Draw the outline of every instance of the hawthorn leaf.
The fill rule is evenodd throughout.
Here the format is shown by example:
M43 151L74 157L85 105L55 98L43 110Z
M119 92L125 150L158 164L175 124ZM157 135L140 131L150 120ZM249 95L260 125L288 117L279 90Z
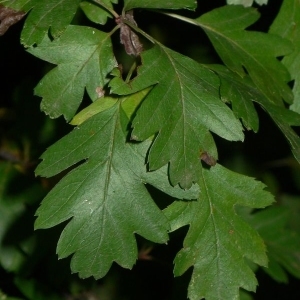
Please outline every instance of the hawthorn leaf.
M111 39L109 34L89 27L70 25L60 37L52 41L46 36L38 47L31 48L27 51L39 58L47 61L58 66L45 75L35 88L35 94L43 98L41 105L42 110L52 118L56 118L63 114L66 120L70 120L74 115L79 106L86 88L90 97L94 102L98 97L98 88L102 89L108 81L107 75L117 64L112 51Z
M150 170L155 170L170 162L169 174L172 185L179 183L182 188L186 189L199 180L199 173L202 166L199 162L201 153L206 152L215 159L217 159L217 152L215 144L209 130L228 140L243 140L243 128L230 109L219 98L219 78L212 71L198 63L161 45L159 43L151 49L142 53L142 65L138 71L138 75L127 84L119 77L114 77L110 83L111 92L121 95L133 93L150 86L154 86L142 103L133 121L133 130L131 138L135 140L144 140L157 133L149 152L148 159Z
M270 29L270 33L277 34L284 38L288 39L293 43L294 49L292 53L288 55L283 58L282 62L288 69L294 82L293 88L294 96L294 102L290 108L296 112L300 113L300 76L299 72L300 66L300 28L299 30L300 22L300 5L299 1L295 0L288 1L283 1L280 10L275 19Z
M255 8L245 8L242 6L232 6L227 5L213 10L204 14L196 19L192 19L168 13L171 16L190 23L200 27L204 30L219 55L228 68L242 76L249 74L255 84L266 97L274 104L283 106L282 98L288 103L292 103L293 97L292 92L287 83L290 79L290 75L287 69L281 62L277 60L277 57L286 55L292 52L292 45L288 40L284 39L277 35L245 30L248 27L258 20L259 14Z
M242 118L244 126L248 129L252 129L256 132L258 129L258 118L253 105L252 101L256 102L267 112L284 135L290 145L293 154L299 163L300 161L300 138L290 126L300 126L300 115L297 113L283 107L272 104L269 100L253 83L249 76L244 76L243 78L232 72L220 65L210 65L209 67L219 75L221 80L221 86L220 90L222 99L227 102L231 102L233 111L236 113L237 117Z
M257 132L259 128L259 121L258 116L252 101L260 97L262 97L261 94L253 84L248 76L241 77L231 71L225 67L221 65L209 65L208 67L216 72L219 76L221 80L221 84L220 89L221 99L225 102L231 103L232 109L236 116L242 120L243 124L247 130L252 130L255 132Z
M268 268L263 268L274 280L287 283L288 281L287 271L297 278L300 278L300 258L299 254L300 244L300 236L297 232L293 231L287 227L287 224L291 215L291 211L284 207L279 206L277 207L271 207L253 214L248 214L246 219L259 233L265 242L268 252L268 257L270 261Z
M80 7L83 11L89 20L90 19L92 22L97 23L103 25L106 23L108 18L112 17L112 15L105 9L101 6L91 2L86 1L82 1L81 3L80 1ZM113 9L112 3L116 3L119 1L115 0L111 1L112 0L103 0L103 3L108 7L112 9Z
M238 299L239 287L254 292L257 284L255 276L245 259L263 266L267 266L267 259L264 243L256 231L245 222L236 213L234 207L238 205L256 208L262 208L271 204L274 200L272 195L264 189L266 185L249 177L232 172L220 165L208 169L202 169L199 184L201 191L199 201L176 201L163 211L171 223L171 232L183 226L190 225L189 230L185 239L183 247L176 256L174 272L175 276L181 275L189 268L193 266L193 272L188 291L188 299Z
M71 268L73 272L78 272L81 277L93 276L97 278L103 277L108 271L113 261L126 268L131 268L137 258L137 249L134 234L138 234L151 241L159 243L166 243L168 239L169 224L166 218L151 198L145 186L146 182L175 197L182 199L194 199L198 197L199 190L196 184L190 191L185 191L179 188L173 188L169 183L166 168L157 172L146 172L145 155L149 146L149 142L133 144L126 143L128 119L121 107L121 102L117 102L114 106L91 117L62 139L48 149L42 156L43 160L36 170L36 175L47 176L53 176L72 166L71 171L53 188L43 201L36 213L38 217L35 224L36 229L52 227L71 218L62 233L57 246L57 253L61 259L74 253L71 262Z
M25 22L21 35L21 42L26 47L41 43L46 33L50 30L52 37L57 38L71 22L77 10L80 0L50 0L46 1L34 0L0 0L0 4L19 11L30 12Z
M193 0L175 0L167 1L153 0L149 1L133 0L124 0L124 10L126 11L130 10L134 8L140 8L151 9L149 8L156 9L184 9L195 10L197 6L197 1Z

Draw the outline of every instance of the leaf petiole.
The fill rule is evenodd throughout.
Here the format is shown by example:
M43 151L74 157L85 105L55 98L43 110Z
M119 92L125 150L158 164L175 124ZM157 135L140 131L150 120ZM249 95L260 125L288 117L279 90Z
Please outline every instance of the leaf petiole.
M130 80L133 73L136 68L136 63L135 60L131 67L126 77L125 81L127 84Z

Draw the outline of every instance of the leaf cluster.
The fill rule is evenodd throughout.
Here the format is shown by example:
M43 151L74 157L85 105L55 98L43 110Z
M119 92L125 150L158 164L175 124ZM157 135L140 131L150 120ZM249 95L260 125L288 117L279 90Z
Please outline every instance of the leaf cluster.
M41 108L51 118L62 117L76 127L42 154L42 161L35 170L36 175L50 177L63 173L63 177L47 195L36 212L35 229L51 228L66 221L57 245L57 253L60 259L72 255L71 270L83 278L92 276L97 279L105 276L114 262L125 268L132 268L138 258L137 235L154 243L168 243L170 232L189 226L182 246L174 260L174 275L178 277L193 267L187 295L191 299L239 299L239 288L249 291L256 291L257 280L250 264L267 267L270 259L270 268L265 270L276 280L286 281L285 269L300 278L299 235L291 228L287 228L286 210L265 208L274 202L274 196L266 189L266 185L252 178L230 170L217 162L220 150L215 141L221 139L231 142L244 141L247 131L259 132L258 107L262 108L271 118L288 141L296 161L300 162L300 139L291 126L300 126L298 80L299 32L290 28L292 22L300 22L299 15L291 13L300 9L298 1L285 0L269 32L260 32L247 29L259 19L259 13L246 2L244 6L226 5L192 18L185 15L184 10L196 10L195 0L149 1L125 0L120 15L114 10L118 1L102 0L84 1L56 0L46 1L0 0L0 4L21 15L27 14L21 35L21 42L29 53L55 66L40 81L34 89L35 95L42 97ZM203 64L168 47L137 26L132 9L136 14L143 9L150 9L200 29L205 33L222 64ZM118 33L128 55L134 55L132 68L124 71L115 51L115 37ZM165 207L149 193L149 185L170 196L172 201ZM86 26L73 16L79 11L94 25ZM115 26L107 30L109 18L114 18ZM282 246L289 245L287 254L282 255ZM91 103L85 106L85 94ZM294 87L290 88L290 81L294 79ZM276 234L271 232L277 224ZM255 1L262 5L266 1Z

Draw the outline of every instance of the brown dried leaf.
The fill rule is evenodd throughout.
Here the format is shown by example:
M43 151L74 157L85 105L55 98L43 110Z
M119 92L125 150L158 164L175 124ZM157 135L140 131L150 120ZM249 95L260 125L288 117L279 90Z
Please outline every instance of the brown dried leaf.
M216 164L216 159L209 154L205 151L201 153L200 158L203 161L208 165L211 166L215 166Z
M22 11L17 11L7 7L0 5L0 22L1 20L0 27L0 36L5 34L5 33L9 28L9 27L13 25L22 19L26 13Z
M131 23L136 26L138 26L137 25L133 17L133 13L132 11L128 11L127 13L126 11L125 17L119 17L121 18L117 21L120 25L120 40L123 45L124 45L126 53L130 55L138 56L143 50L143 46L139 40L139 38L137 34L133 31L131 29L128 25L124 23L124 19L125 20Z

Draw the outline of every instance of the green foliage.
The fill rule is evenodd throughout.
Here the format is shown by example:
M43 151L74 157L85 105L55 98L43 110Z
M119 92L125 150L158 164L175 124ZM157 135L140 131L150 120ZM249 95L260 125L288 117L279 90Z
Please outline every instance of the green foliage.
M35 266L47 256L47 248L40 239L46 232L27 230L22 238L10 238L10 232L20 218L36 211L35 229L57 230L49 241L52 246L58 240L56 251L60 259L70 256L71 271L81 278L113 278L114 267L133 268L138 259L152 260L149 245L167 244L174 233L183 232L183 245L174 258L174 276L180 276L192 269L187 295L189 299L251 299L245 291L255 292L258 283L255 274L259 266L277 282L288 282L288 273L300 279L300 252L299 215L293 216L294 223L288 221L294 212L275 190L273 196L264 183L234 171L233 160L242 154L233 148L248 142L249 130L259 134L264 125L261 109L267 113L290 144L294 166L300 162L300 138L291 126L300 126L299 103L299 65L300 35L297 25L300 21L299 1L285 0L268 33L248 28L256 24L261 14L251 6L254 1L227 1L227 5L196 14L197 2L193 0L151 1L123 0L123 5L116 0L96 0L86 1L54 0L48 1L0 0L2 12L1 22L8 22L11 13L27 12L20 39L27 53L53 65L44 68L44 76L35 87L34 93L41 98L41 110L52 118L64 117L74 128L44 152L34 174L44 179L29 178L28 188L15 195L9 188L33 172L37 157L28 150L38 140L43 141L36 152L44 151L51 140L40 136L62 137L48 120L28 126L31 136L21 134L22 142L10 143L11 135L4 134L1 141L0 154L4 161L0 163L0 263L3 270L15 274L13 286L28 299L61 299L51 286L56 286L49 266L49 283L41 282L38 275L29 281L26 277L35 272ZM151 26L144 31L136 23L139 13L151 9L164 18L185 25L192 32L198 48L215 50L211 65L197 62L183 48L164 44ZM75 297L74 286L80 291L83 284L61 273L60 283ZM272 172L261 174L258 161L255 176L262 178L273 178ZM158 26L152 11L148 21ZM230 144L229 158L222 155ZM248 164L244 158L243 169L247 171ZM260 6L268 1L256 1ZM132 68L122 68L132 62ZM5 107L3 116L9 116ZM129 59L126 53L135 54Z
M227 0L227 4L243 5L243 6L247 7L252 6L254 1L252 0ZM255 0L256 3L260 5L267 4L268 2L268 0Z
M54 38L59 36L71 22L77 10L80 0L66 0L60 1L52 0L47 2L36 0L1 0L0 4L4 5L19 11L29 12L29 14L24 25L21 36L21 41L26 47L38 44L42 41L50 28L51 36Z
M167 242L169 225L163 214L155 205L144 187L144 183L149 183L178 198L197 198L197 189L185 192L179 188L173 188L169 185L166 172L161 169L155 173L147 172L143 162L147 146L142 144L132 145L126 143L126 134L127 119L118 103L113 107L95 115L78 127L70 134L54 145L42 156L43 161L36 170L37 174L44 176L52 176L88 157L88 162L73 170L50 192L37 212L38 217L35 226L37 228L49 228L75 216L61 235L57 250L60 257L65 257L76 251L72 261L72 270L78 272L83 277L93 276L99 278L105 275L114 260L124 267L131 268L135 262L137 255L137 249L132 235L136 233L154 242L161 243ZM98 141L104 141L100 148Z
M219 85L219 79L213 72L188 58L178 54L162 46L153 48L142 55L143 65L139 70L138 76L127 84L117 77L110 82L112 92L119 94L128 94L158 83L151 91L139 109L133 123L134 129L130 138L137 140L144 140L159 131L160 133L155 139L149 153L148 160L150 170L155 170L170 162L170 181L174 186L178 183L184 188L189 188L193 182L198 182L201 168L199 161L200 152L206 151L217 159L217 151L209 130L228 140L243 140L242 126L234 116L232 112L225 104L220 101L218 89Z
M92 100L98 99L96 89L101 88L106 84L108 80L106 76L117 65L113 55L111 41L109 35L95 29L81 26L69 26L63 34L57 40L52 41L47 37L40 43L39 47L31 48L28 51L36 56L49 62L58 65L42 79L35 89L35 94L44 98L41 105L42 110L52 118L56 118L63 114L67 120L70 120L76 112L83 97L85 87Z
M257 282L253 273L245 261L244 257L260 265L267 266L267 260L264 243L257 233L234 212L234 205L241 205L251 207L262 208L273 203L273 197L267 192L263 191L264 185L244 176L232 172L218 165L209 170L203 169L199 183L201 194L201 201L183 202L176 201L164 211L171 223L171 231L190 224L189 231L185 239L183 249L176 255L174 272L177 276L183 274L189 267L194 266L193 272L188 295L190 299L233 299L237 297L239 286L250 291L255 291Z
M284 1L277 17L273 23L270 29L271 33L277 34L289 40L293 43L293 52L283 58L283 63L288 69L292 77L295 82L293 87L294 97L294 102L291 106L291 109L299 113L300 109L300 103L299 72L298 72L300 65L299 53L300 47L300 41L299 26L298 26L300 18L300 5L298 1L292 0L294 1Z

